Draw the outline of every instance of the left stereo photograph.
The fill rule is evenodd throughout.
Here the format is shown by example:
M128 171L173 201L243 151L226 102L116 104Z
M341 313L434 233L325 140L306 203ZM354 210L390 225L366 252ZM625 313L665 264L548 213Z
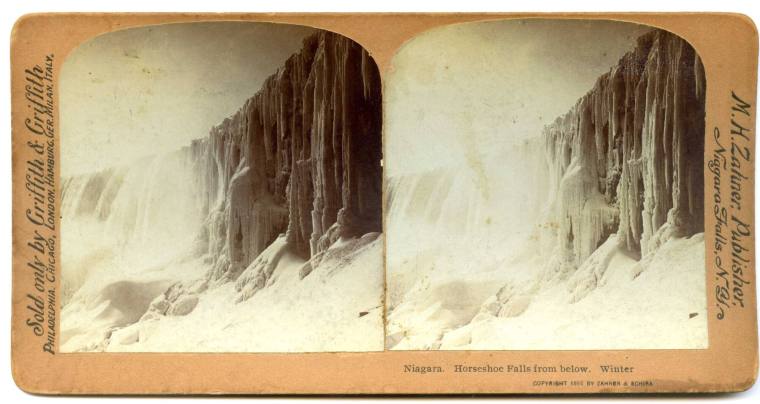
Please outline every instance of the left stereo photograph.
M384 350L383 305L384 281L382 221L381 90L377 66L362 46L338 34L297 25L239 22L159 24L107 33L85 42L66 57L60 73L61 161L61 352L129 351L140 352L347 352Z

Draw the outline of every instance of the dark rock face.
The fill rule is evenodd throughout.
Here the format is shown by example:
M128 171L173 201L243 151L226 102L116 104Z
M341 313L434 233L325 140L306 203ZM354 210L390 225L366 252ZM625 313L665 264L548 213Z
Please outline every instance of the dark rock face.
M260 90L234 115L212 129L208 137L194 142L192 148L199 175L199 189L205 191L203 205L207 218L202 238L214 260L213 279L235 279L280 233L285 233L288 246L305 258L321 253L340 236L359 236L366 233L381 231L381 91L377 67L366 52L356 43L344 37L327 32L319 32L307 38L301 51L290 57L279 71L267 79Z
M686 236L703 231L703 163L705 120L705 79L702 63L692 47L682 39L665 31L656 30L639 38L636 48L624 56L610 72L600 77L592 90L579 100L569 112L547 127L544 134L551 179L556 194L554 215L558 223L560 243L568 255L567 261L578 265L612 234L617 232L620 241L630 250L644 254L657 248L660 243L673 236Z

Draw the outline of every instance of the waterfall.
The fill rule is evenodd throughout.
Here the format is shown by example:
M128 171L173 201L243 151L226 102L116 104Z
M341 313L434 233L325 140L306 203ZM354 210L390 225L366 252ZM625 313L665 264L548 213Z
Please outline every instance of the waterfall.
M477 165L445 168L394 176L387 180L386 209L387 270L390 281L389 304L393 307L400 298L420 280L432 277L467 277L489 270L511 250L515 249L527 239L537 235L535 224L541 221L545 214L548 186L545 161L538 157L542 146L541 138L535 137L504 148L501 153L481 159Z
M138 272L150 266L178 256L192 246L201 229L202 215L199 191L195 185L196 179L195 165L187 147L173 152L143 158L129 165L111 168L96 172L64 178L62 182L61 225L62 230L63 306L67 303L85 279L109 272ZM118 262L129 262L130 268L120 264L117 268L109 267Z

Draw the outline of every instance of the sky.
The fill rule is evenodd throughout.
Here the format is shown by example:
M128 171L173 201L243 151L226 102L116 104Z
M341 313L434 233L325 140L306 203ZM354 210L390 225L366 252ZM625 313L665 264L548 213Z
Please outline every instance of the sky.
M303 38L315 31L307 27L279 24L240 22L213 22L158 25L124 30L101 35L79 46L68 55L62 68L60 84L61 168L63 177L95 171L136 161L144 156L178 149L194 139L207 136L210 128L236 112L287 59L301 48Z
M385 170L389 176L430 170L442 166L469 164L499 150L516 140L539 135L544 127L569 110L579 98L591 89L599 76L610 70L625 53L633 49L637 38L652 28L633 24L611 21L522 19L458 24L430 30L408 41L394 56L390 73L384 79Z

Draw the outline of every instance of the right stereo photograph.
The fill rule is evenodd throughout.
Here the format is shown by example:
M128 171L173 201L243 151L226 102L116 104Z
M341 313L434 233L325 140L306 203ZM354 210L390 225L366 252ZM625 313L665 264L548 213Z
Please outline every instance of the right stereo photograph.
M704 188L705 76L701 60L690 44L676 35L654 27L607 20L516 19L456 24L424 32L402 45L383 81L386 265L386 350L565 350L646 349L703 349L708 347L704 229Z

